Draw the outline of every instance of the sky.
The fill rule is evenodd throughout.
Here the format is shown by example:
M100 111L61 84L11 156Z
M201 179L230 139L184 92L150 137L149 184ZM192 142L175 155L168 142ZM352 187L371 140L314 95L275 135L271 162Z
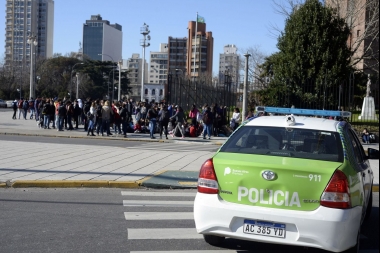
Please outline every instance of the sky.
M188 21L195 21L197 13L206 20L206 30L212 32L214 39L213 73L217 72L219 65L219 54L223 53L223 47L228 44L235 44L241 54L248 48L258 46L263 53L269 55L277 51L277 38L273 34L273 25L283 30L286 18L276 12L272 0L150 0L54 0L55 4L54 17L54 39L53 52L65 55L79 50L79 43L82 43L83 25L93 15L100 14L104 20L108 20L112 24L119 23L122 27L123 36L122 49L123 60L131 57L133 53L139 53L142 57L142 48L139 41L144 37L140 34L140 29L145 22L150 27L151 45L146 48L146 60L148 60L150 51L158 52L160 43L168 43L168 37L187 37ZM4 45L5 41L5 10L6 0L0 6L0 12L3 16L3 20L0 24L3 39L0 39L1 56L3 60L5 51Z

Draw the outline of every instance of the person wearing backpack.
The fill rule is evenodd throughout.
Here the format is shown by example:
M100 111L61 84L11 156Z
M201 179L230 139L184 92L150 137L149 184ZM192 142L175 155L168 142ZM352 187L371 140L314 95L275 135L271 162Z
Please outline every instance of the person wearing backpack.
M204 125L203 138L204 139L206 139L206 134L208 135L208 139L211 139L211 135L213 124L213 115L210 107L206 107L206 111L203 113L203 117L202 120Z
M74 114L73 118L75 126L75 127L73 128L78 129L79 121L79 117L81 114L81 110L80 108L77 100L74 100L74 106L73 104L74 110Z
M159 123L160 139L162 139L162 135L163 131L164 131L166 139L168 139L168 126L170 115L169 116L170 112L169 113L168 109L167 105L162 105L162 107L159 114Z

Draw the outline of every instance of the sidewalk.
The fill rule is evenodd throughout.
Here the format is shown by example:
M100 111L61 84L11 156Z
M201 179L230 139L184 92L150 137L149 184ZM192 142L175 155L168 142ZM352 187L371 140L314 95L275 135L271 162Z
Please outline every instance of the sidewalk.
M129 188L145 187L166 188L195 188L197 184L198 172L200 167L204 161L212 156L213 152L197 151L184 153L163 151L158 150L149 155L149 159L144 159L138 155L140 151L131 149L127 152L123 149L109 147L105 156L104 148L95 146L88 151L86 146L76 146L76 150L71 150L62 154L60 150L66 150L62 144L37 145L39 150L34 151L37 147L33 144L24 143L22 147L26 150L26 154L16 148L8 148L0 153L0 159L2 163L0 171L0 187L106 187ZM149 134L128 133L128 139L115 135L108 137L88 137L82 126L77 130L59 132L53 129L48 130L38 128L35 120L25 119L12 120L12 110L7 111L0 111L0 135L36 136L70 138L84 138L149 142L155 145L162 143L169 143L222 145L227 137L213 137L209 140L204 140L200 137L196 138L186 138L182 140L178 138L161 139L150 139ZM379 179L379 160L370 161L375 176L374 191L378 191ZM369 147L379 149L379 144L364 145L365 150ZM37 154L45 154L49 154L48 158L42 158Z

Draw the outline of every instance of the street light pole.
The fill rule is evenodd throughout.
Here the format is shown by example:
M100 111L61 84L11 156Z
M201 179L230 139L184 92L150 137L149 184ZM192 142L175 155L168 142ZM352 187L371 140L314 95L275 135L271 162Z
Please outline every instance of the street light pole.
M150 37L148 34L150 33L149 26L144 23L143 27L140 28L140 32L144 37L141 41L140 39L140 44L143 48L143 54L142 69L141 88L141 96L140 100L143 101L144 95L144 78L145 72L144 74L145 68L145 48L150 46L149 40L150 42Z
M242 119L245 119L247 110L247 94L248 76L248 69L249 71L248 65L249 57L251 56L248 52L243 56L246 58L245 63L245 75L244 82L243 99L242 117Z
M118 63L119 67L119 77L118 92L118 101L121 101L121 73L122 61L121 59Z
M72 74L74 69L76 65L77 65L79 64L81 65L85 64L81 62L79 63L74 64L72 68L71 69L70 84L70 100L71 102L72 90ZM77 98L79 98L78 93L78 82L77 85L77 95L76 93Z
M33 60L33 45L36 46L38 45L37 39L35 35L31 34L33 35L28 36L28 38L27 42L30 46L30 94L29 98L31 99L35 97L34 88L34 80L33 75L34 77Z
M101 56L102 55L103 55L107 56L111 58L112 62L115 62L113 58L114 57L109 56L111 55L105 54L97 54ZM114 100L114 90L113 88L112 95L112 99L111 103L112 105L112 101ZM113 73L113 79L112 88L114 84L114 71ZM109 90L108 93L109 95Z

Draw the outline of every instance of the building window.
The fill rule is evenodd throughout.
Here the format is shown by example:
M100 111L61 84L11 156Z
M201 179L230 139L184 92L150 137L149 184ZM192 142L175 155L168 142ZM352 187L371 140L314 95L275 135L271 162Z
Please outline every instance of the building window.
M163 94L163 89L160 89L159 94L161 97Z
M357 30L357 37L361 36L360 35L360 30Z
M155 89L152 90L152 95L155 95Z
M145 95L148 95L148 89L145 89L145 93L144 91Z

